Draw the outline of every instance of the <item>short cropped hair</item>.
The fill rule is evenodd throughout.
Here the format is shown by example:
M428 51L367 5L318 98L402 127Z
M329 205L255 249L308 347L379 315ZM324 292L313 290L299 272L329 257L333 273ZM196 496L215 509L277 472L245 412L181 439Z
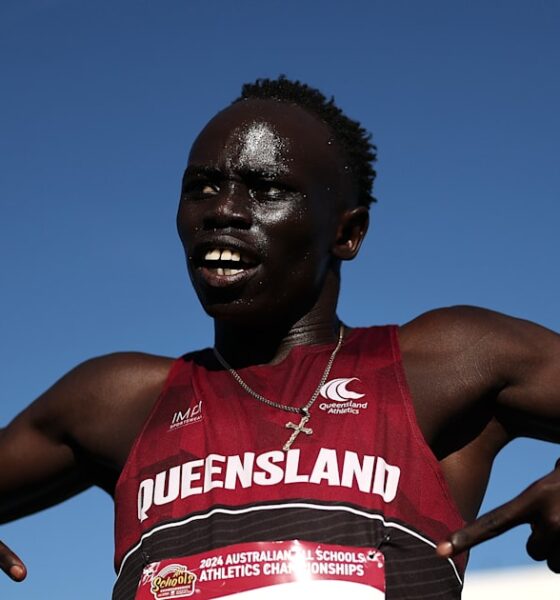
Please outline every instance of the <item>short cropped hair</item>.
M269 99L297 105L318 117L331 129L334 138L345 155L355 181L358 205L369 207L371 203L376 201L372 194L373 183L376 176L376 172L373 165L377 158L377 148L371 141L371 135L359 122L348 118L335 103L332 96L329 100L321 91L296 80L291 80L282 75L275 79L261 78L252 83L245 83L242 87L241 96L234 100L233 104L246 99Z

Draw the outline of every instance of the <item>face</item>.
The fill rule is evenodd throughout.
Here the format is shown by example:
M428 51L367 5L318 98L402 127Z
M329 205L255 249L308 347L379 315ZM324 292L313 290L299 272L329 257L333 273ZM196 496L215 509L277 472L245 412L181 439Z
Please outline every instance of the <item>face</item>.
M332 250L340 228L340 219L346 205L343 196L353 193L341 154L332 139L329 128L318 119L299 107L267 100L249 100L238 103L218 114L203 130L193 145L184 178L177 220L178 231L185 250L190 277L203 307L213 318L242 321L298 317L315 303L321 293L325 279L337 263Z

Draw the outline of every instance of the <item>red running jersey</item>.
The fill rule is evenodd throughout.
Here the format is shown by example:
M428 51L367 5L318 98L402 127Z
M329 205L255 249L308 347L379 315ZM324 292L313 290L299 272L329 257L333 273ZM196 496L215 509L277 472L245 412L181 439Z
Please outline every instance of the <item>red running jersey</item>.
M397 327L357 328L348 333L325 384L311 410L311 417L288 451L281 450L302 417L267 405L250 396L215 359L210 349L188 354L174 362L162 392L133 447L116 487L116 567L118 574L113 600L133 600L144 569L155 561L198 554L240 543L299 540L382 550L385 558L386 599L459 598L466 559L442 560L435 556L435 543L463 525L438 464L419 429L401 363ZM278 365L242 368L238 373L253 390L285 406L302 407L308 402L322 377L333 345L298 346Z

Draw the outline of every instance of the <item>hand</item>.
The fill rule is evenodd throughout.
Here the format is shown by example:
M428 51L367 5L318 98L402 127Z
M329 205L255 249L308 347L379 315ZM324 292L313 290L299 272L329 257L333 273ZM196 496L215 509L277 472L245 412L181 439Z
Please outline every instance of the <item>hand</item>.
M527 543L527 552L536 561L546 560L549 567L554 573L560 573L560 460L556 462L555 470L531 485L517 497L480 517L460 530L453 533L444 541L439 542L436 549L438 555L444 558L449 558L465 551L480 543L497 536L520 524L529 523L532 531Z
M27 574L27 570L21 559L4 544L0 541L0 568L15 581L19 582L24 580Z

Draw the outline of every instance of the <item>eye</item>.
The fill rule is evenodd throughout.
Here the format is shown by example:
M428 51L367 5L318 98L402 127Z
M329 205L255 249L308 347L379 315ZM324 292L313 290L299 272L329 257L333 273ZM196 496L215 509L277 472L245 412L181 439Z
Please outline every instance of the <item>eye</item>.
M281 199L288 195L291 192L286 187L279 183L263 180L251 182L249 189L251 196L257 199L268 200L276 200Z
M210 196L216 195L219 191L219 186L216 185L203 180L186 181L182 190L182 196L188 199L201 199Z
M204 195L212 195L216 194L219 190L217 187L209 184L203 184L199 186L201 187L200 193Z

